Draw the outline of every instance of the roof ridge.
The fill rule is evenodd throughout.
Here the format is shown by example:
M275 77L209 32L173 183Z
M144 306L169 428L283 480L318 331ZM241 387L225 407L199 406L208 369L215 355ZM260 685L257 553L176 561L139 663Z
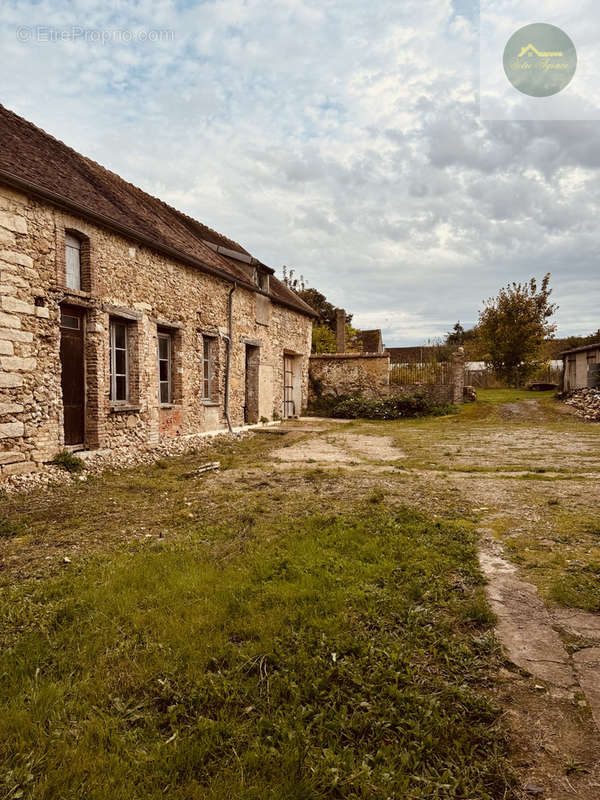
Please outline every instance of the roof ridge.
M13 111L0 103L0 109L21 123L25 123L30 128L40 133L65 148L79 160L92 165L106 172L135 191L143 194L159 203L165 208L187 221L204 228L214 235L233 245L241 251L250 255L248 251L236 241L208 226L181 210L176 208L157 196L129 181L109 167L90 157L81 153L65 142L29 120Z
M108 173L119 181L125 184L131 189L152 199L171 212L175 214L179 217L187 224L188 222L206 229L215 236L233 245L241 251L250 255L238 242L211 228L185 212L173 206L165 201L161 198L138 186L104 165L87 156L78 153L78 151L72 151L85 161L90 163ZM65 145L68 149L74 150L66 145Z
M3 139L3 146L0 150L0 170L9 186L12 180L20 182L23 188L39 193L50 203L71 209L77 214L89 215L99 225L114 225L127 235L140 236L140 241L173 257L176 252L184 259L194 259L196 266L209 272L216 269L220 277L228 281L237 281L251 288L247 270L234 260L215 250L214 244L251 257L249 252L237 242L127 180L111 169L83 154L35 124L0 104L0 135ZM314 316L314 311L290 289L276 279L272 282L274 291L269 293L273 301Z
M4 112L19 122L25 124L32 129L42 134L46 137L56 142L80 157L86 158L72 147L68 145L64 142L24 117L20 116L10 109L0 103L0 110Z

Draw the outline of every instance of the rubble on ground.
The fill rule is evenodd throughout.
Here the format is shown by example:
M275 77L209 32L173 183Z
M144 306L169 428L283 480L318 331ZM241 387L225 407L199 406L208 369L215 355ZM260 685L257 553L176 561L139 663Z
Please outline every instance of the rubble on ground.
M565 401L566 404L574 408L577 414L587 420L592 421L600 421L600 388L583 388L573 392Z
M236 440L248 435L247 431L231 434L226 432L209 436L200 434L170 439L158 445L139 451L127 447L96 451L74 452L75 456L81 457L85 464L85 470L78 473L71 473L58 466L48 463L41 470L7 477L0 485L0 490L8 493L32 490L36 488L57 485L73 484L86 481L90 475L99 473L108 469L122 469L151 464L164 458L194 453L200 454L212 447L215 442L226 440Z

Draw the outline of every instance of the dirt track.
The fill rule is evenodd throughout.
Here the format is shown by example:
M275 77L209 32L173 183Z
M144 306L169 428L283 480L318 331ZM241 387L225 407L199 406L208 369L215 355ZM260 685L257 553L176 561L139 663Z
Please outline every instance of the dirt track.
M380 423L303 420L289 426L293 431L282 436L255 436L242 442L221 445L212 452L173 460L173 465L110 473L76 486L5 498L10 515L32 519L36 533L0 539L0 563L5 581L42 576L84 556L119 547L144 546L165 531L182 529L208 510L227 516L233 503L247 503L247 492L268 490L271 503L285 503L291 492L306 509L318 509L321 496L340 506L368 492L378 493L391 506L412 506L430 515L465 520L477 527L481 537L482 564L489 578L490 599L499 618L507 654L506 667L490 690L504 709L513 745L513 760L524 785L545 787L544 798L595 800L600 796L600 738L591 711L600 725L600 613L600 515L600 425L582 423L549 397L478 403L448 417ZM186 480L200 460L222 460L223 470ZM143 499L144 515L126 515L133 498ZM247 547L243 530L230 546ZM577 581L583 576L587 582L579 590Z
M383 488L388 498L422 508L430 513L457 515L468 510L476 518L481 535L481 565L489 581L489 597L499 621L498 632L507 653L507 666L498 685L497 698L506 710L506 717L513 732L514 760L525 786L544 788L543 798L597 800L600 789L600 614L554 603L551 593L574 573L600 563L600 426L582 423L549 397L467 408L461 416L403 424L390 435L393 425L353 424L341 431L328 427L321 433L283 446L273 454L280 467L295 470L302 467L353 472L352 481L372 481ZM581 605L591 600L581 596Z

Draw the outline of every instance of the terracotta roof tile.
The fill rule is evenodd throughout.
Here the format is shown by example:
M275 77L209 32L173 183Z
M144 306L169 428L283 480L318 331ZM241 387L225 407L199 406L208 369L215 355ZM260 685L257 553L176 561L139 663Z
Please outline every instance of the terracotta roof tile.
M0 105L0 169L22 181L31 187L49 191L59 196L65 205L83 206L93 214L100 215L119 226L129 229L160 246L174 250L224 274L231 279L250 283L247 272L236 259L226 258L209 247L205 241L248 255L247 251L240 245L138 188L114 173L82 155L34 125ZM315 313L296 295L272 275L270 281L272 299L310 315Z

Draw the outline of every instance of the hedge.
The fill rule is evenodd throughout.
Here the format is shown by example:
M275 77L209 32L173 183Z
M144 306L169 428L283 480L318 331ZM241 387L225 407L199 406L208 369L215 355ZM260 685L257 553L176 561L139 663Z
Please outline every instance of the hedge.
M413 418L433 415L438 416L456 412L456 407L450 404L434 404L426 394L420 393L413 393L375 399L370 399L357 393L348 395L329 397L322 397L310 408L310 413L336 418L357 419L390 420L405 418Z

